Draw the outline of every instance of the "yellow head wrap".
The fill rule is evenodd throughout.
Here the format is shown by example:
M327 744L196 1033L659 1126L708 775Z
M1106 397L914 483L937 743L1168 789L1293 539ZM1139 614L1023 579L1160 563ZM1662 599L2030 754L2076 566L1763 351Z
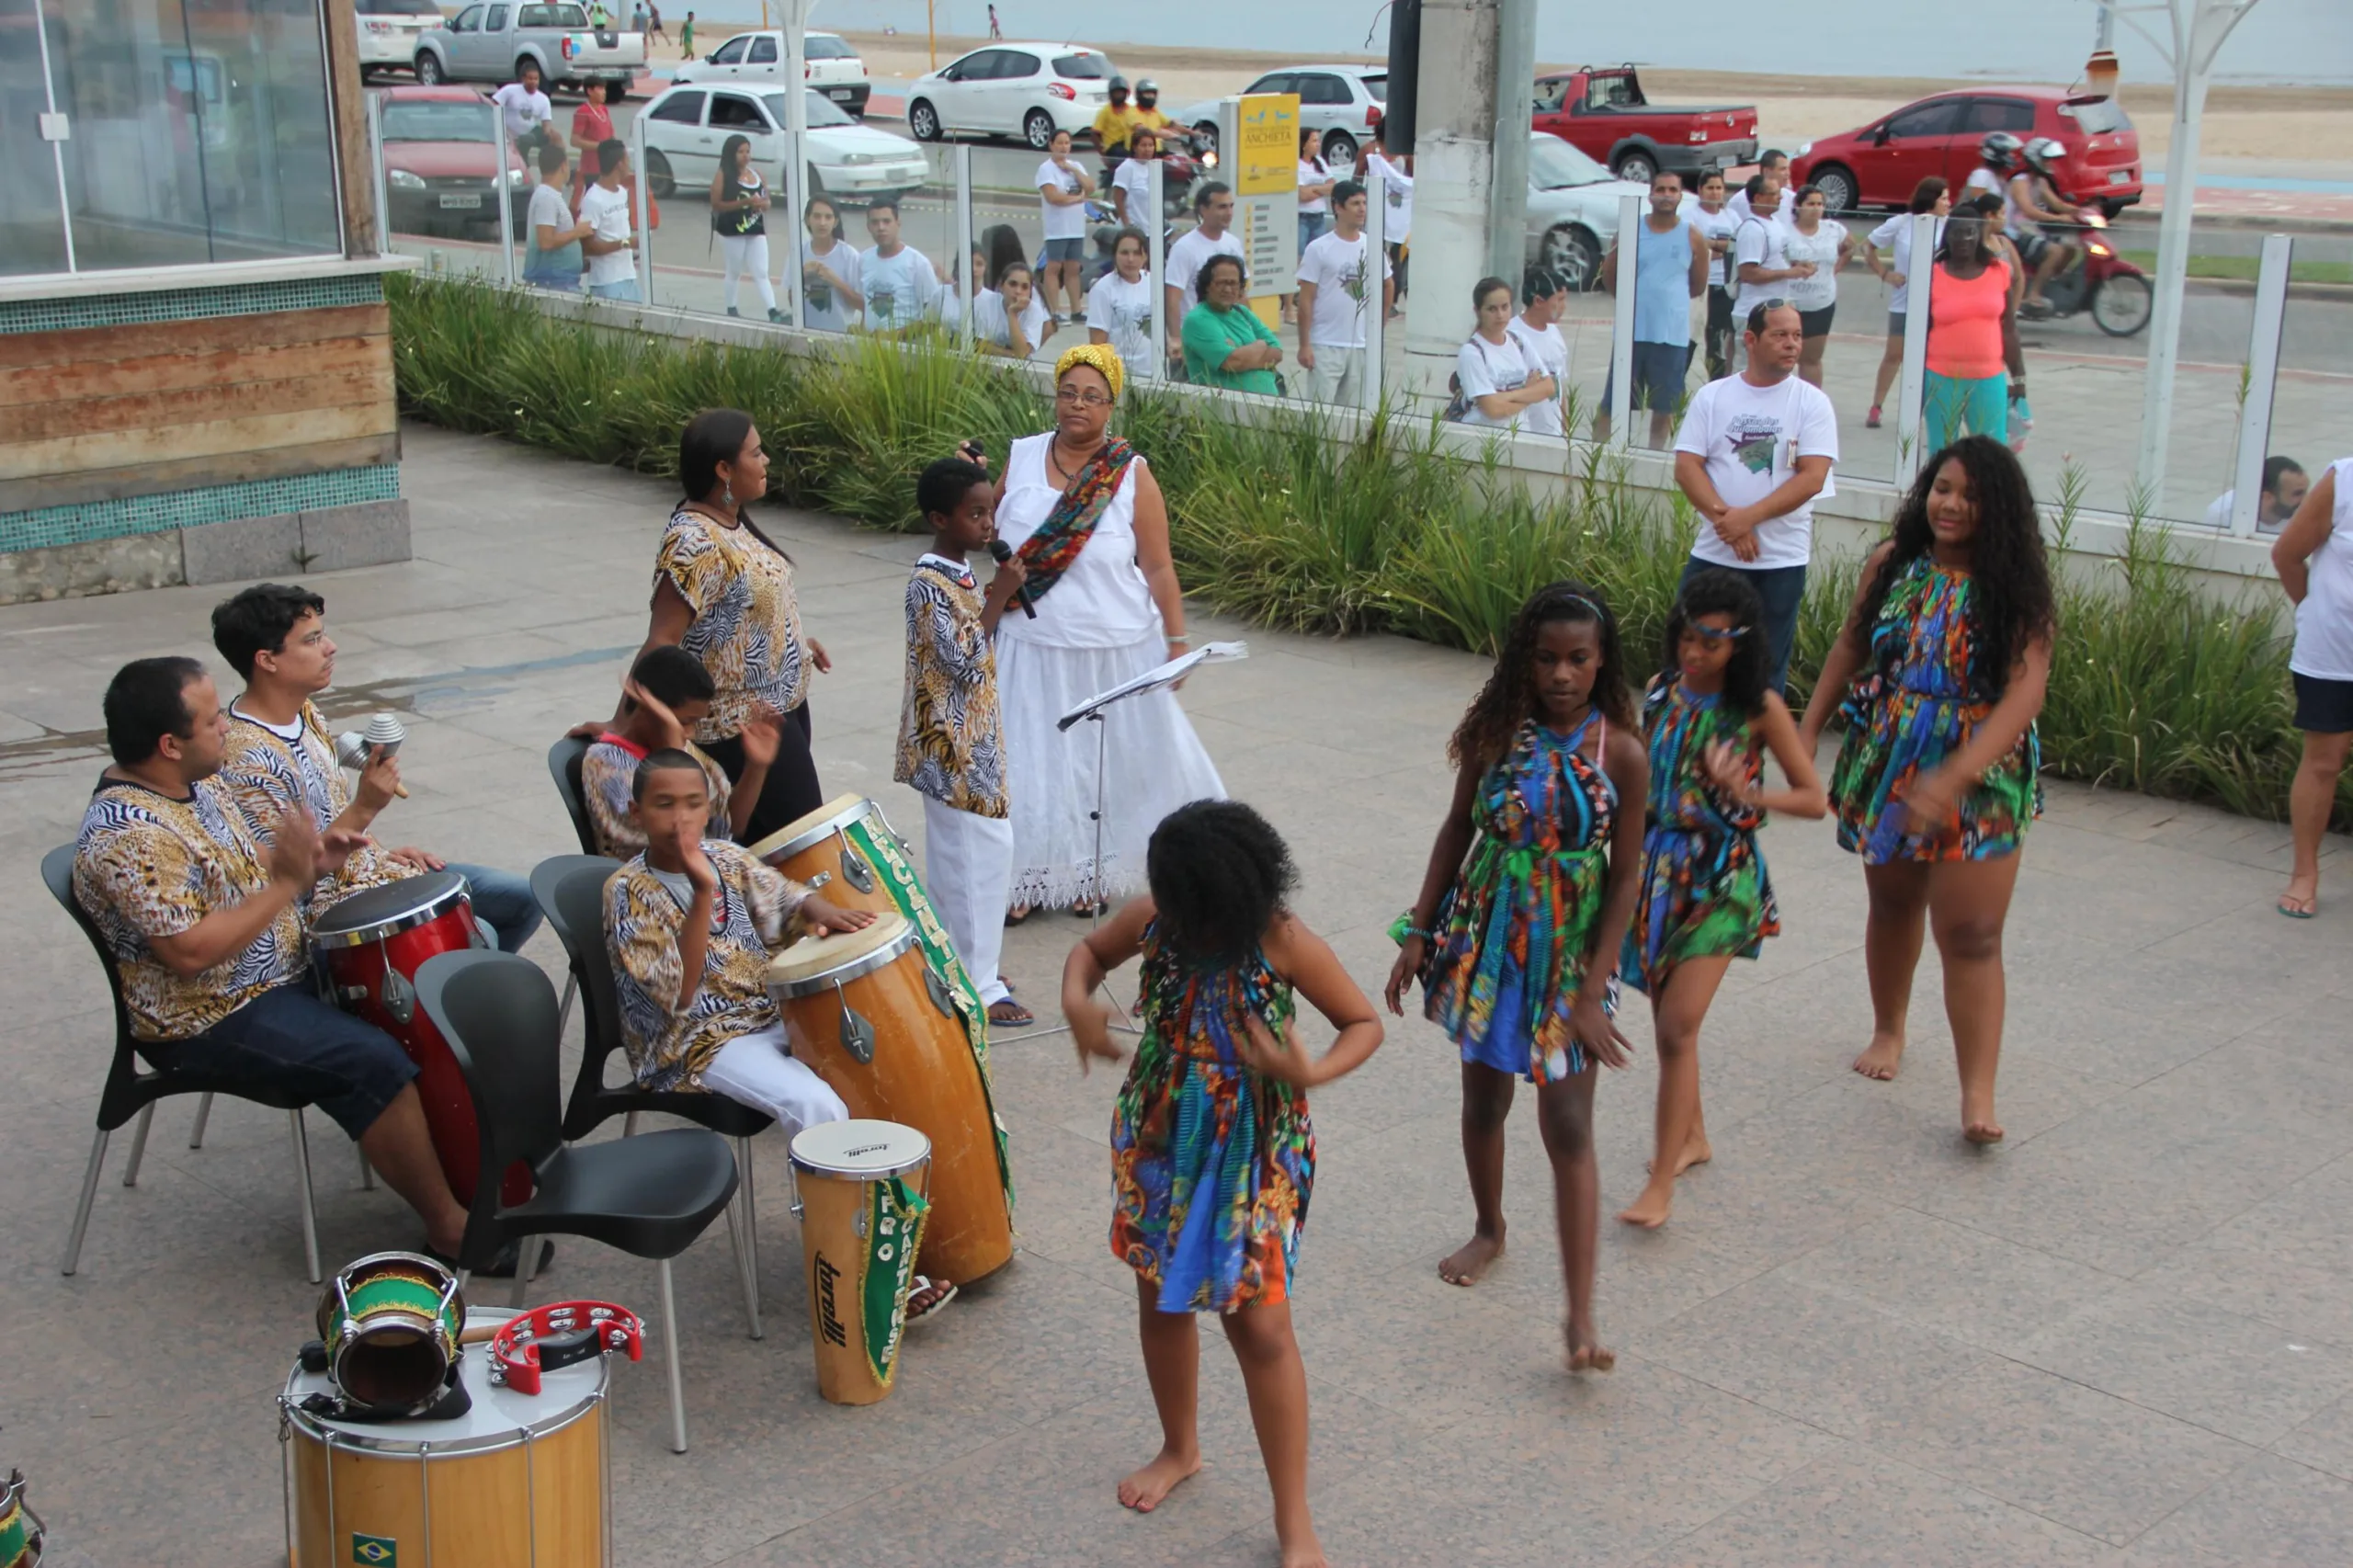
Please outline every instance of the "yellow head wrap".
M1123 392L1124 365L1118 352L1111 345L1086 343L1074 346L1062 353L1055 361L1054 379L1057 385L1073 367L1083 365L1097 369L1107 381L1112 400L1116 403Z

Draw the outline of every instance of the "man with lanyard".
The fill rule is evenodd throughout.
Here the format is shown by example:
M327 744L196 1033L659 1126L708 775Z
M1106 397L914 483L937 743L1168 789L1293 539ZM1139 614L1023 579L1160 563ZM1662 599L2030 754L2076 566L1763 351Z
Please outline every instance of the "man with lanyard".
M321 837L306 810L290 810L274 824L274 843L261 846L219 779L230 721L203 666L185 656L134 660L116 673L103 699L110 766L103 773L82 820L73 876L74 897L107 939L139 1053L160 1069L199 1073L315 1104L358 1142L370 1165L424 1221L427 1249L450 1259L460 1246L468 1216L451 1193L430 1141L410 1058L389 1034L322 1001L312 979L300 906L322 879L335 876L361 838L339 828ZM511 1253L484 1274L514 1271Z
M1745 368L1740 374L1706 383L1690 397L1676 444L1676 480L1701 518L1683 582L1710 568L1729 569L1748 577L1763 606L1770 687L1778 692L1783 687L1811 553L1811 510L1816 496L1830 494L1831 471L1838 451L1835 412L1827 395L1795 374L1803 342L1801 316L1785 300L1757 303L1745 323Z
M563 139L552 124L552 102L541 89L540 69L536 61L526 59L519 63L516 81L501 86L492 97L492 101L501 107L506 138L522 157L527 168L537 169L539 149L551 143L563 145Z
M311 699L333 683L336 648L325 632L323 597L298 586L262 583L219 604L211 614L215 647L247 684L229 709L230 724L220 784L238 807L256 840L268 848L279 817L299 806L306 812L316 833L365 835L400 788L399 766L393 756L373 754L363 770L357 799L346 784L335 747ZM540 926L543 917L526 877L478 865L451 865L418 847L382 850L370 842L355 850L333 881L319 887L313 915L354 892L429 870L453 869L468 880L475 919L493 933L501 950L517 952Z
M1099 109L1093 122L1092 131L1102 157L1107 182L1127 155L1130 136L1135 123L1135 110L1129 106L1130 85L1124 76L1114 74L1108 84L1108 102Z

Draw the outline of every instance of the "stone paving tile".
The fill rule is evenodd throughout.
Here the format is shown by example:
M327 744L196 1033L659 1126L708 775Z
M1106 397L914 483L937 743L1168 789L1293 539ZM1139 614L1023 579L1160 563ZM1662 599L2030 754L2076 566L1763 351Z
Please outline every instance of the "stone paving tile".
M2185 1505L2150 1530L2138 1545L2161 1562L2164 1553L2187 1549L2223 1561L2278 1568L2353 1561L2353 1483L2269 1455L2258 1457Z

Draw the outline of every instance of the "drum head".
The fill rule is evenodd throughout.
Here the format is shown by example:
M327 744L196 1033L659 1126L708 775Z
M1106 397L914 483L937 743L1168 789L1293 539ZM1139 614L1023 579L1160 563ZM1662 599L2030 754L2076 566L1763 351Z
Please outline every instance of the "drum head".
M879 912L871 924L862 928L800 940L779 953L769 965L766 976L770 988L782 987L796 994L829 982L846 970L864 973L893 958L913 945L915 934L905 917L894 912Z
M754 858L771 862L773 858L793 854L813 844L840 827L876 812L870 800L852 792L835 797L813 812L807 813L748 847Z
M465 878L453 870L424 872L351 895L320 915L313 923L314 937L324 940L342 937L348 942L370 939L375 936L392 934L439 915L470 894Z
M857 1180L882 1179L917 1168L930 1157L930 1139L914 1128L882 1119L850 1119L811 1126L794 1136L788 1150L790 1161L798 1169Z

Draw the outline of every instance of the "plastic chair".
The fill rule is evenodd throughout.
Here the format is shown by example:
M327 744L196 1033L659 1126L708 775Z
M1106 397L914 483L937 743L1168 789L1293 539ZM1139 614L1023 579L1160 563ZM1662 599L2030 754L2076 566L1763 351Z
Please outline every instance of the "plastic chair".
M690 1121L733 1141L739 1172L742 1210L739 1233L746 1275L756 1289L760 1278L751 1139L775 1124L770 1116L722 1095L696 1092L654 1092L629 1084L608 1087L604 1081L608 1059L623 1051L618 995L603 925L603 888L622 862L601 857L555 857L533 869L531 885L547 922L565 949L583 1002L584 1050L563 1125L567 1140L580 1141L614 1115L625 1116L625 1135L633 1135L640 1114L655 1111ZM752 1337L763 1335L755 1310Z
M137 1052L120 976L107 939L74 895L72 881L77 846L70 842L48 851L41 863L42 879L53 898L72 917L97 955L108 981L115 1023L115 1047L97 1119L97 1129L61 1272L69 1277L75 1273L111 1133L137 1117L137 1125L122 1185L134 1187L157 1101L173 1096L203 1095L192 1148L199 1144L212 1094L224 1093L289 1113L300 1187L301 1214L309 1280L315 1285L322 1280L310 1163L302 1110L308 1100L297 1095L269 1093L244 1083L231 1084L210 1074L143 1067Z
M565 1143L561 1121L556 994L543 971L529 960L494 951L469 950L436 954L415 974L419 1000L449 1047L467 1085L477 1115L483 1171L503 1170L518 1158L531 1167L534 1195L519 1206L503 1205L498 1181L482 1181L472 1202L458 1262L468 1274L487 1266L507 1242L516 1243L519 1260L513 1304L522 1307L540 1237L561 1234L582 1236L656 1263L676 1453L688 1449L672 1260L699 1240L713 1220L730 1211L738 1176L727 1142L707 1130L681 1127L586 1146ZM743 1280L749 1307L751 1281Z
M592 820L585 808L582 779L583 762L592 742L568 735L552 744L546 756L549 769L573 824L584 856L599 856L600 852Z

